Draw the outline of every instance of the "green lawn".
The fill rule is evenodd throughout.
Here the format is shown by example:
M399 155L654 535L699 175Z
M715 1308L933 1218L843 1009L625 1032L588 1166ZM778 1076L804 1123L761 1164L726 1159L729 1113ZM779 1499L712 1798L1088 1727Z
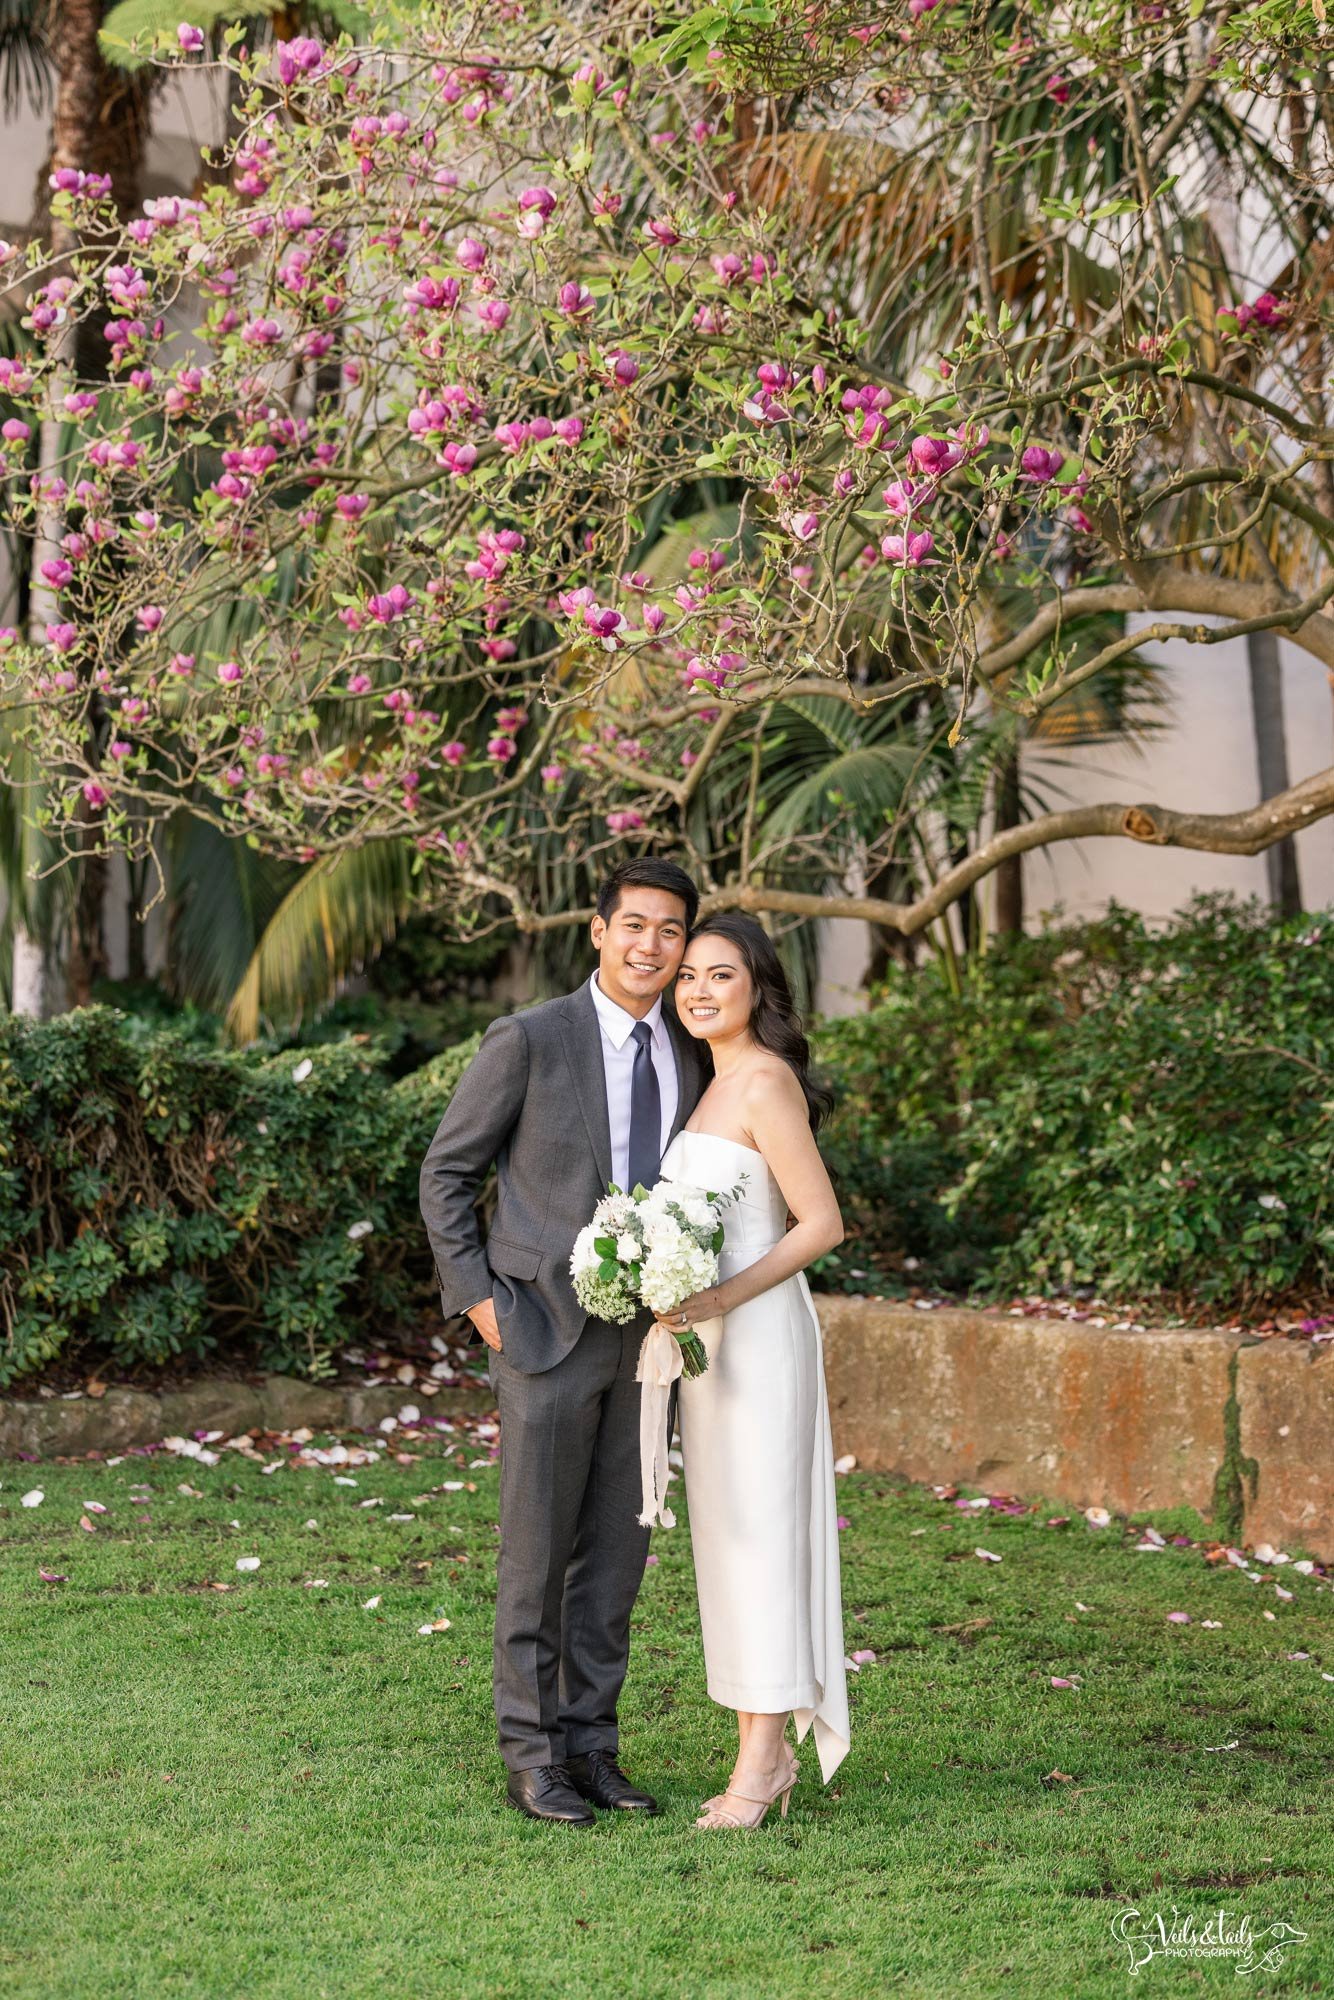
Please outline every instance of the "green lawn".
M854 1751L826 1795L809 1743L790 1821L737 1837L693 1831L695 1802L720 1787L730 1760L730 1719L705 1698L685 1525L655 1538L622 1716L627 1766L663 1798L664 1817L577 1833L536 1826L504 1808L488 1700L497 1472L447 1461L438 1448L410 1466L388 1459L350 1474L286 1465L269 1476L231 1454L209 1468L161 1455L102 1466L0 1464L0 1993L15 2000L129 2000L129 1996L421 1996L745 1996L1032 1996L1329 1991L1334 1966L1334 1593L1317 1578L1279 1571L1293 1601L1190 1548L1136 1554L1132 1534L1020 1517L966 1515L930 1493L855 1474L841 1481L848 1645L878 1654L852 1682ZM1127 1906L1170 1919L1173 1904L1201 1921L1219 1909L1304 1931L1278 1971L1239 1981L1230 1959L1155 1959L1133 1980L1110 1923ZM1192 1517L1156 1517L1160 1530L1200 1532ZM450 1477L475 1481L475 1491L427 1493ZM443 1614L452 1629L420 1637L417 1627Z

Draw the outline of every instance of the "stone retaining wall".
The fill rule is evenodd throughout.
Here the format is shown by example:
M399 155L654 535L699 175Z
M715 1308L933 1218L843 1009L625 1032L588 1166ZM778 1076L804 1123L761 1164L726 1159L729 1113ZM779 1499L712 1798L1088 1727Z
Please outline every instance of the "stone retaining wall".
M428 1400L411 1387L326 1385L270 1374L257 1386L240 1380L206 1379L160 1395L112 1387L100 1398L0 1401L0 1458L25 1453L46 1457L82 1455L91 1450L105 1454L198 1430L219 1430L232 1437L254 1428L288 1431L305 1426L314 1431L375 1430L382 1419L414 1401L427 1415L450 1416L466 1412L483 1413L495 1406L487 1384L443 1388Z
M835 1450L854 1453L861 1467L931 1483L950 1481L1130 1514L1188 1504L1211 1522L1219 1536L1334 1559L1334 1353L1324 1346L1197 1331L1134 1334L1056 1321L996 1317L958 1309L923 1311L859 1298L820 1298ZM372 1429L418 1395L410 1388L325 1386L270 1375L259 1385L209 1380L161 1397L115 1388L99 1399L0 1402L0 1456L105 1453L206 1427L234 1435L251 1428ZM436 1416L489 1408L490 1392L480 1384L441 1390L426 1407Z
M1133 1333L1050 1320L996 1317L964 1310L921 1310L859 1299L824 1297L819 1302L836 1451L855 1453L860 1466L933 1483L949 1481L1126 1513L1188 1505L1206 1517L1220 1536L1334 1559L1334 1352L1323 1346L1200 1331Z

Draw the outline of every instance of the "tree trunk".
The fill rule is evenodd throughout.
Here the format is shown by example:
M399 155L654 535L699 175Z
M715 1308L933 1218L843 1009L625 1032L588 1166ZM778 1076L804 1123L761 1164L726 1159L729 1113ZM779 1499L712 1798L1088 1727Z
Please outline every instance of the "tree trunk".
M996 870L995 932L1002 937L1022 933L1024 922L1023 855L1015 854L1002 859ZM1000 833L1020 824L1020 753L1017 742L1010 747L995 775L995 831Z
M137 206L148 125L149 85L107 67L97 41L103 13L102 0L57 0L50 41L58 73L52 124L51 167L109 172L117 208L124 218ZM78 1007L90 1003L94 983L108 971L104 918L107 876L101 815L90 811L79 860L66 973L69 1006ZM63 359L79 380L105 378L106 351L101 318L81 323ZM34 571L59 540L65 526L61 509L45 508L34 543ZM63 221L50 226L52 257L70 257L77 247L77 234ZM95 769L100 757L100 702L90 708L89 762ZM54 426L43 426L42 457L54 464L58 450ZM33 623L39 629L53 613L34 590Z
M1260 796L1262 801L1286 790L1290 784L1286 746L1280 656L1275 632L1266 629L1246 636L1253 722L1256 745ZM1265 851L1269 900L1283 917L1299 913L1302 905L1295 841L1290 834Z
M12 965L11 998L11 1013L39 1020L47 1017L50 988L49 969L46 952L39 941L31 937L20 922L15 925Z

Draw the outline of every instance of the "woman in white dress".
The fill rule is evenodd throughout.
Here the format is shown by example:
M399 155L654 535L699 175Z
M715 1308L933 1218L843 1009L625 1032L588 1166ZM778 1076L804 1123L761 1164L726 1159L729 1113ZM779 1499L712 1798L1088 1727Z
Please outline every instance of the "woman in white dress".
M838 1203L813 1136L832 1099L810 1076L808 1047L778 958L762 926L737 912L717 915L692 938L678 973L675 1004L686 1030L710 1046L714 1078L663 1160L662 1174L720 1194L742 1184L741 1198L725 1210L719 1283L662 1321L673 1328L694 1324L709 1353L708 1370L681 1385L679 1419L708 1685L711 1698L738 1713L739 1751L727 1790L706 1803L697 1826L755 1828L778 1797L785 1814L799 1765L784 1736L792 1715L798 1744L811 1729L826 1783L849 1749L833 1457L819 1326L803 1270L844 1237Z

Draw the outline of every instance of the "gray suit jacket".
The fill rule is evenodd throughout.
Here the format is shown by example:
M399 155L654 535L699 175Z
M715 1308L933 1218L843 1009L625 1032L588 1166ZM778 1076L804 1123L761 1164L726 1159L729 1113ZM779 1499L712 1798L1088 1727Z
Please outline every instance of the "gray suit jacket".
M552 1367L574 1346L588 1317L576 1300L568 1269L573 1242L611 1181L611 1147L600 1024L587 982L574 993L497 1020L488 1027L476 1056L459 1081L425 1157L420 1174L420 1204L434 1256L445 1316L457 1316L489 1295L493 1299L506 1360L521 1373L538 1374ZM671 1137L682 1127L700 1097L704 1082L704 1059L667 1004L663 1014L677 1063L678 1101ZM498 1168L498 1201L494 1221L484 1246L474 1204L492 1162Z

